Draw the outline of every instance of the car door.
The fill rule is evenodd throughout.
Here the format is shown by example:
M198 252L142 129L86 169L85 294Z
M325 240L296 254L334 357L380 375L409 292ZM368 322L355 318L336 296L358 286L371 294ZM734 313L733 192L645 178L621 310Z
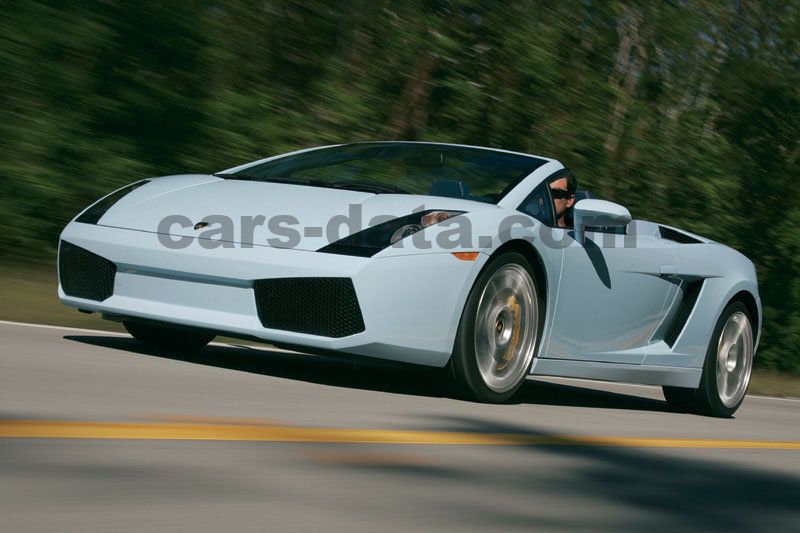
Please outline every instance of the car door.
M667 276L675 270L676 259L672 248L652 236L637 234L635 220L626 227L627 235L587 230L584 244L577 242L572 228L551 228L552 245L563 246L563 263L552 325L545 357L564 359L636 364L641 364L645 355L644 349L667 310L667 302L677 290L676 283Z

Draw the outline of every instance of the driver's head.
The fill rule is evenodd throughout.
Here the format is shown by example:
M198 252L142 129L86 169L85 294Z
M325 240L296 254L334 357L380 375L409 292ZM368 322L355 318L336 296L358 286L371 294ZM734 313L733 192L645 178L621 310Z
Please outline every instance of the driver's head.
M567 173L550 183L551 195L553 199L556 223L560 227L565 227L566 223L565 216L575 203L575 194L577 187L577 181L571 173Z

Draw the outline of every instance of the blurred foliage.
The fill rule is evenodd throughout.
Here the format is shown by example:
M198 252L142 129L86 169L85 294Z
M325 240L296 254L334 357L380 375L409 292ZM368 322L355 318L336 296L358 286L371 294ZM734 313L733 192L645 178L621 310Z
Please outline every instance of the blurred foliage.
M626 2L581 0L500 2L483 0L348 1L238 1L234 0L41 2L10 0L0 3L0 206L5 219L0 242L0 261L52 261L59 231L73 215L99 195L142 177L194 171L207 172L300 147L357 140L396 139L434 140L500 147L556 157L574 169L583 186L629 207L635 216L677 225L734 246L757 262L766 323L759 363L774 369L800 371L800 202L796 181L800 167L800 4L799 0Z

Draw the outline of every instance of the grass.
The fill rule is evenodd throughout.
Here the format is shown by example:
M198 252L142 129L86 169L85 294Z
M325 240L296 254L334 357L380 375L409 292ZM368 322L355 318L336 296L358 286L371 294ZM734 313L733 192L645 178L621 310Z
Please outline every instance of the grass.
M800 376L780 373L774 371L763 369L755 369L753 373L748 391L752 394L783 397L800 397Z
M34 323L120 332L125 331L121 324L100 319L97 315L84 314L60 304L57 292L57 277L54 264L44 265L0 266L0 277L4 280L0 288L0 320Z
M100 319L97 315L87 315L61 305L57 295L57 279L54 265L49 264L18 266L0 265L0 278L5 281L0 286L0 320L34 323L118 332L125 332L121 324ZM784 397L800 397L800 376L761 369L754 370L749 392L755 394ZM241 340L230 340L241 345ZM223 342L227 339L220 338Z

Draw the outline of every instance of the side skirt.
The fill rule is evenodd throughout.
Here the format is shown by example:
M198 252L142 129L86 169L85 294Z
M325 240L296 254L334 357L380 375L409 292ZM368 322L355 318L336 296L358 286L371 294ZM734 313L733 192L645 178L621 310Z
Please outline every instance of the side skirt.
M605 381L693 388L698 388L703 368L693 368L594 362L557 359L535 358L530 374L534 375L589 379Z

